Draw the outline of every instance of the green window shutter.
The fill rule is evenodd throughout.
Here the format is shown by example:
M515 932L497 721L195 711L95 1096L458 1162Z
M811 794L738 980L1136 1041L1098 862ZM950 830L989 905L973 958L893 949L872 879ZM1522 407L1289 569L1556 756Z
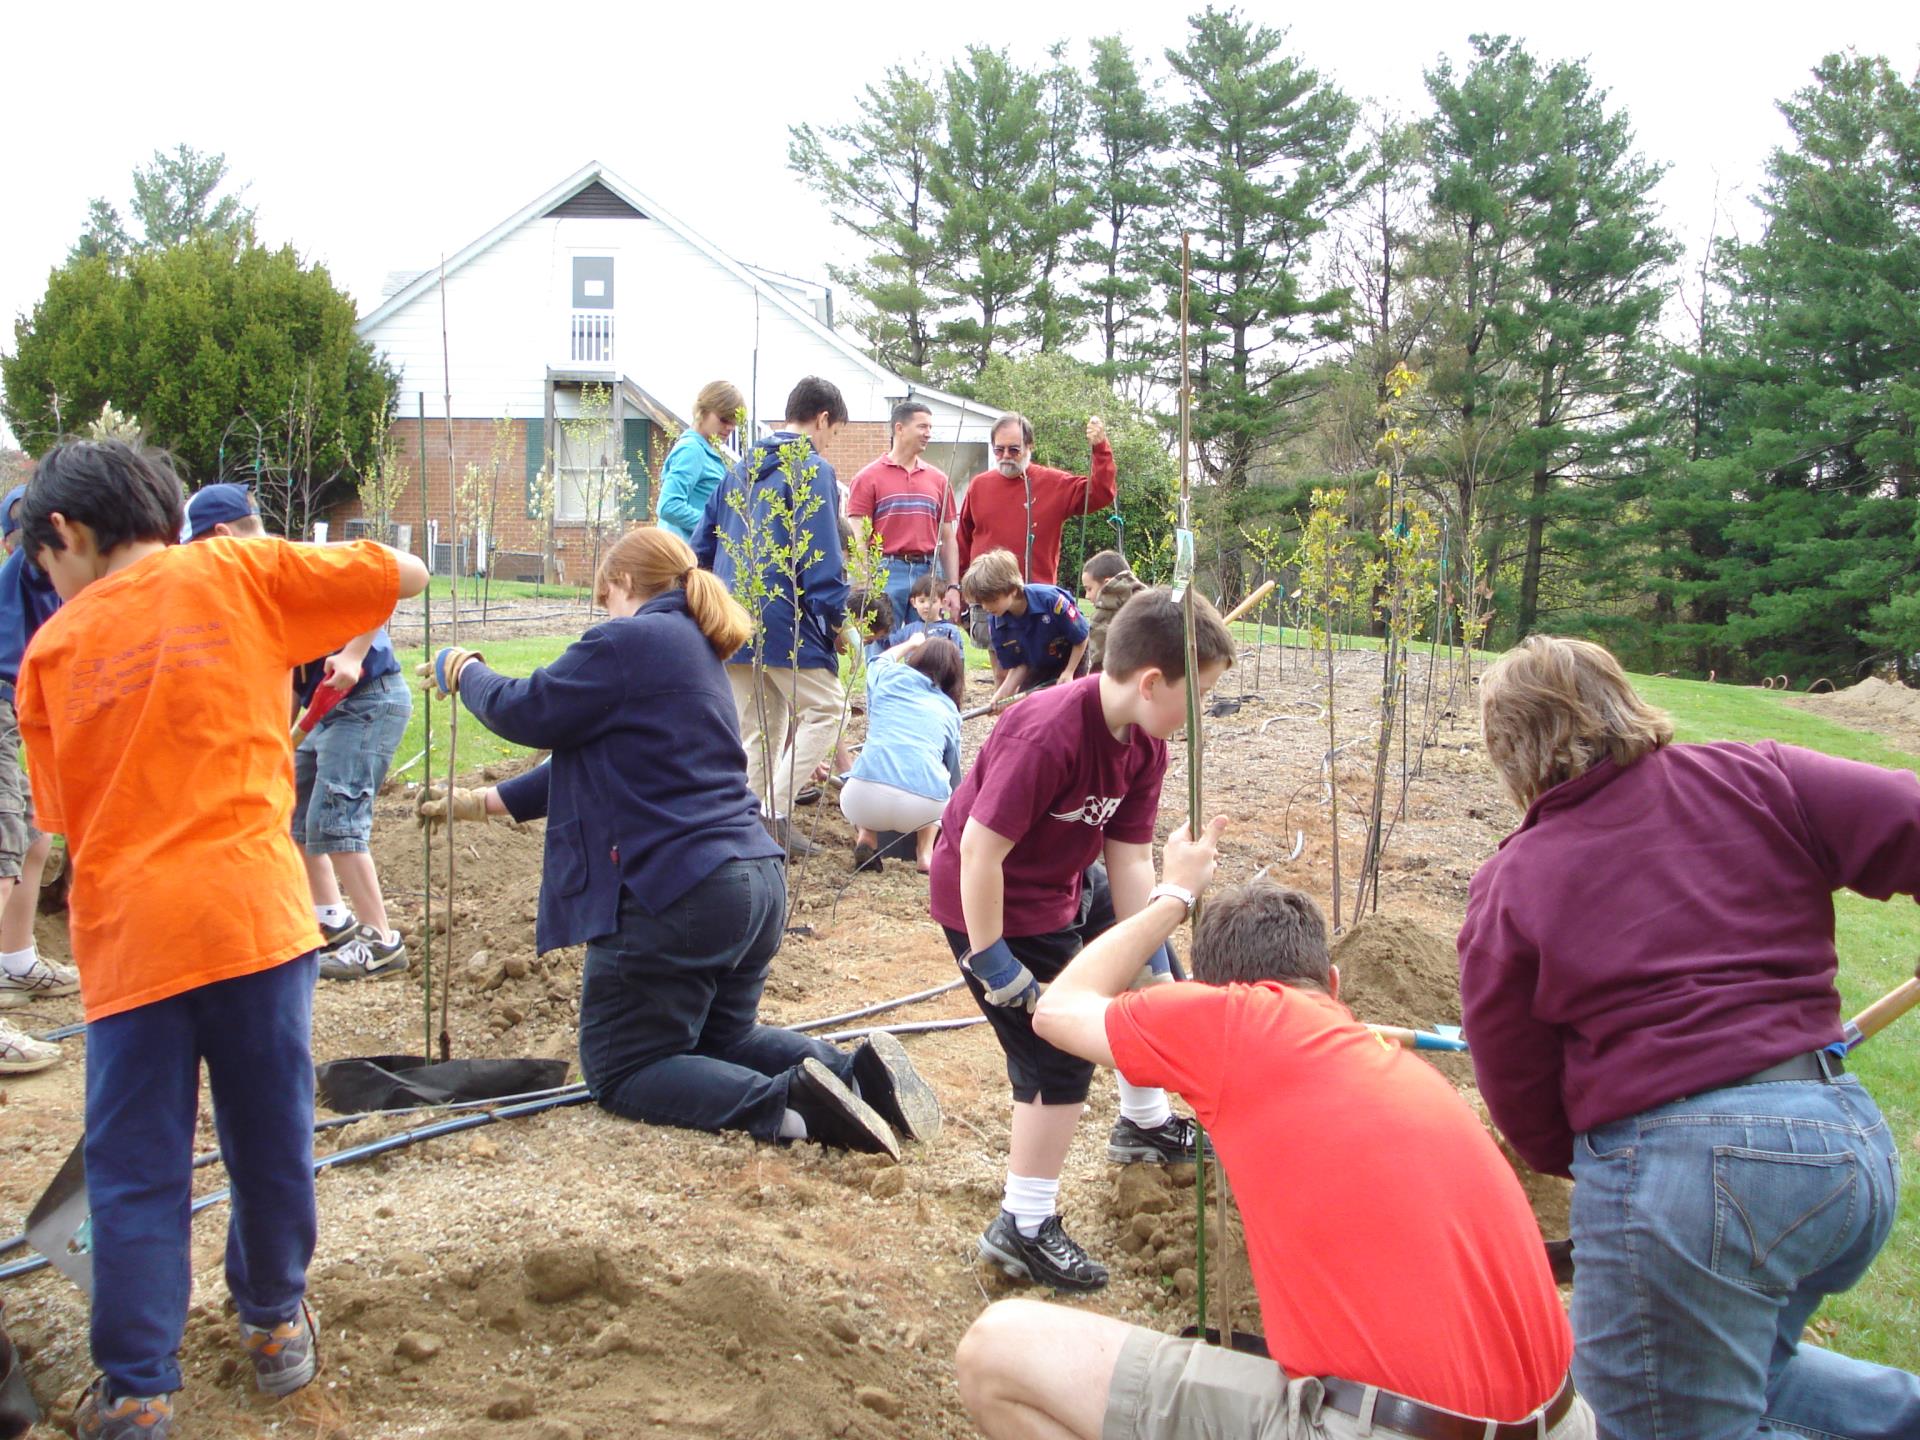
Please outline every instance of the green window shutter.
M536 514L536 491L538 478L545 462L544 443L544 421L540 419L529 419L526 423L525 477L526 481L526 511L530 518Z
M648 418L627 417L624 421L623 452L633 484L631 496L625 509L623 518L636 521L648 518L649 512L651 473L651 427Z

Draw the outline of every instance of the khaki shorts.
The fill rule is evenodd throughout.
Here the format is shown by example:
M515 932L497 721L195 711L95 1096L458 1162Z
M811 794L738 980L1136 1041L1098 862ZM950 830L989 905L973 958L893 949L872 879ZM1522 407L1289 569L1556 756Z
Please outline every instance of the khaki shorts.
M1361 1436L1400 1437L1403 1432L1375 1425L1363 1430L1357 1418L1323 1405L1324 1389L1316 1377L1289 1378L1274 1361L1187 1339L1166 1336L1133 1326L1117 1360L1102 1430L1102 1440L1317 1440L1360 1440ZM1586 1401L1577 1398L1558 1424L1542 1433L1551 1440L1592 1440L1596 1428Z
M20 740L11 687L0 691L0 879L20 879L26 851L39 833L32 823L32 810L26 775L19 762Z

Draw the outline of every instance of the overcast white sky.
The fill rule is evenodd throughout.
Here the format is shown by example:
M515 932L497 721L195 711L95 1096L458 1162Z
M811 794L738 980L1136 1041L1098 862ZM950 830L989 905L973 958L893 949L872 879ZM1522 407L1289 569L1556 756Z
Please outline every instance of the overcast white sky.
M387 270L425 267L468 243L590 159L599 158L741 261L820 279L843 243L829 221L789 226L806 193L786 167L787 126L849 119L861 84L895 60L943 62L972 41L1009 45L1027 63L1064 37L1083 60L1087 38L1120 31L1143 57L1183 42L1186 7L1166 0L980 0L921 6L860 0L616 5L222 4L6 5L0 20L11 137L0 179L0 315L29 312L84 223L88 198L103 194L125 209L132 167L178 142L225 153L270 242L290 240L370 309ZM1471 31L1521 35L1542 58L1580 57L1631 116L1645 153L1672 166L1661 192L1672 230L1692 242L1708 230L1718 190L1747 229L1753 214L1738 203L1757 184L1766 155L1787 136L1773 103L1804 84L1821 55L1848 47L1886 55L1908 76L1920 65L1920 6L1893 0L1727 6L1675 0L1572 7L1498 1L1295 6L1252 0L1243 12L1289 31L1291 45L1349 92L1413 114L1425 111L1422 71L1442 53L1463 56Z

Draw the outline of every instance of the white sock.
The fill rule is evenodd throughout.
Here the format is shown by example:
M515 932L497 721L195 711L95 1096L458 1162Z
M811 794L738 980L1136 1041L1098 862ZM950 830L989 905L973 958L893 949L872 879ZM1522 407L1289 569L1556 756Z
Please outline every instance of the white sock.
M1141 1128L1150 1130L1166 1123L1171 1117L1170 1105L1165 1090L1157 1087L1134 1086L1116 1074L1121 1117Z
M30 972L38 960L36 944L30 944L25 949L9 952L0 952L0 970L15 977L24 977Z
M1009 1172L1005 1184L1003 1207L1014 1219L1021 1234L1029 1238L1036 1235L1046 1220L1056 1213L1060 1182L1057 1178L1047 1179L1020 1176Z
M352 919L352 913L348 906L341 904L321 905L317 904L313 907L318 921L326 926L336 928Z
M789 1140L799 1140L807 1138L808 1130L804 1118L796 1111L788 1108L783 1114L777 1138Z

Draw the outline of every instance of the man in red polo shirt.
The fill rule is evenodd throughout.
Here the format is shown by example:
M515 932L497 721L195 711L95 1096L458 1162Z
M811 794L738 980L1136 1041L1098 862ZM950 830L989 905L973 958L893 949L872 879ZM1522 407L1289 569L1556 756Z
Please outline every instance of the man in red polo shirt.
M944 471L920 459L932 439L932 413L924 403L910 399L896 405L891 414L893 446L854 476L847 504L848 517L867 520L880 537L884 556L884 588L892 602L896 623L903 625L913 616L910 600L914 580L934 570L936 559L949 591L957 591L960 573L954 530L955 516L951 484Z
M1257 1436L1264 1440L1347 1440L1350 1436L1589 1440L1594 1417L1567 1380L1573 1342L1535 1222L1517 1179L1468 1105L1424 1059L1379 1040L1341 1005L1320 910L1307 896L1259 879L1210 899L1193 941L1193 982L1128 991L1143 962L1172 936L1213 874L1219 820L1195 843L1180 829L1165 844L1164 877L1146 906L1081 951L1039 999L1032 1028L1056 1048L1115 1067L1133 1083L1177 1089L1207 1128L1238 1200L1271 1360L1169 1336L1094 1314L1014 1299L989 1307L964 1338L957 1358L961 1396L988 1437L1065 1434L1096 1440L1167 1440L1186 1435Z

